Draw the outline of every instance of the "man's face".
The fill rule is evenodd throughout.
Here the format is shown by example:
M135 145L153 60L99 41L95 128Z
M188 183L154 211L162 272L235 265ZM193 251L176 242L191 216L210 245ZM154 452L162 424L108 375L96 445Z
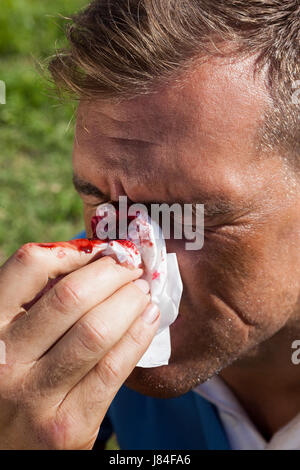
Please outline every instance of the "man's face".
M192 75L187 77L181 88L167 87L153 95L143 96L117 104L107 101L81 102L79 107L74 152L74 174L89 185L82 195L87 232L91 237L90 220L99 204L126 194L132 202L149 203L172 203L180 202L206 204L204 247L198 251L185 251L185 240L167 240L167 251L177 253L184 288L179 317L171 327L172 356L169 365L151 369L135 368L127 382L129 386L140 392L156 396L175 396L186 392L289 324L295 321L299 311L300 255L299 245L300 229L300 209L299 184L285 163L276 153L259 154L257 147L257 135L268 99L262 78L253 76L253 59L233 64L215 59L197 67Z

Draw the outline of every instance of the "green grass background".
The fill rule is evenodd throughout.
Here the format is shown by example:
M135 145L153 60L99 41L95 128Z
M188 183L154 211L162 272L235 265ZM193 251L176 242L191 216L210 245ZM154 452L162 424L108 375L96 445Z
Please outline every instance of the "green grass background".
M88 0L53 0L49 2L38 0L1 0L0 11L0 79L6 83L7 91L7 105L0 105L0 264L22 244L29 241L49 241L68 239L83 227L81 203L72 186L71 160L74 120L75 103L61 104L49 90L49 85L39 72L37 63L44 63L45 59L51 55L56 48L64 44L63 21L58 15L69 15L86 4Z
M72 176L71 159L74 123L74 112L76 108L74 103L62 104L49 92L48 85L38 72L37 63L43 63L57 47L64 45L63 22L59 15L68 16L86 4L88 0L52 0L48 2L39 0L1 0L0 11L0 79L6 83L7 91L7 103L0 106L0 265L21 245L29 241L48 241L67 240L83 228L82 205L72 186ZM107 447L115 450L116 442L113 437Z

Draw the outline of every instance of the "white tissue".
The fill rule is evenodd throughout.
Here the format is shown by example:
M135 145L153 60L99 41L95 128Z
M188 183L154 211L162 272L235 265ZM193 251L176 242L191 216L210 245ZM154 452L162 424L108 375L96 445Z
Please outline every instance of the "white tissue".
M152 367L156 367L168 364L171 353L170 331L169 326L174 322L178 315L183 286L175 253L167 254L165 241L160 228L156 223L142 213L141 213L129 224L128 231L128 240L132 241L136 247L127 246L117 241L109 241L107 247L102 253L104 255L115 255L120 263L129 263L137 268L143 263L144 275L141 277L149 282L150 290L151 300L158 305L160 312L160 326L148 349L138 363L137 366L147 368Z

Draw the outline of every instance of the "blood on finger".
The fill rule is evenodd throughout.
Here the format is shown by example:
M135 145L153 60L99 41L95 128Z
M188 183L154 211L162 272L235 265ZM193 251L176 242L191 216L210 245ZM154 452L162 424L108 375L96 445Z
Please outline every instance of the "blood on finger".
M37 246L44 248L50 249L61 248L70 248L80 252L88 253L92 253L94 249L99 247L105 243L104 241L97 239L78 239L74 240L71 240L67 242L44 243L37 244ZM58 257L63 257L62 254L63 250L59 250L57 254Z

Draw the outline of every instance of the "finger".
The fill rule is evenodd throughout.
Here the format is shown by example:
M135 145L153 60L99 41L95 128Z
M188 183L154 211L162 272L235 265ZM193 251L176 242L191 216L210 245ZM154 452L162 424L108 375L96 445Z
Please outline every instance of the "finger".
M6 327L2 339L6 342L8 359L25 363L34 361L41 357L77 320L90 310L110 296L122 286L138 278L142 273L142 269L129 269L118 264L110 257L104 257L73 272L65 277L48 292L29 310L28 315L25 314Z
M159 319L157 306L150 305L147 309L147 314L152 307L152 323L146 322L141 315L119 342L70 392L65 399L60 405L57 414L58 422L80 423L81 435L97 436L97 432L111 402L117 392L134 368L150 344L159 326ZM74 441L71 445L74 449L78 445L77 436L74 434Z
M81 318L52 349L39 360L32 372L32 382L36 384L36 388L46 396L51 402L46 406L52 406L63 399L66 395L107 353L124 335L136 318L142 314L150 300L149 296L133 283L130 283L120 289L109 298Z
M19 313L22 305L28 303L46 286L49 279L53 279L63 274L69 273L83 266L92 260L105 246L101 241L75 240L74 241L40 245L38 244L30 243L23 246L11 257L6 262L0 269L0 295L2 311L0 319L1 324L6 323Z

